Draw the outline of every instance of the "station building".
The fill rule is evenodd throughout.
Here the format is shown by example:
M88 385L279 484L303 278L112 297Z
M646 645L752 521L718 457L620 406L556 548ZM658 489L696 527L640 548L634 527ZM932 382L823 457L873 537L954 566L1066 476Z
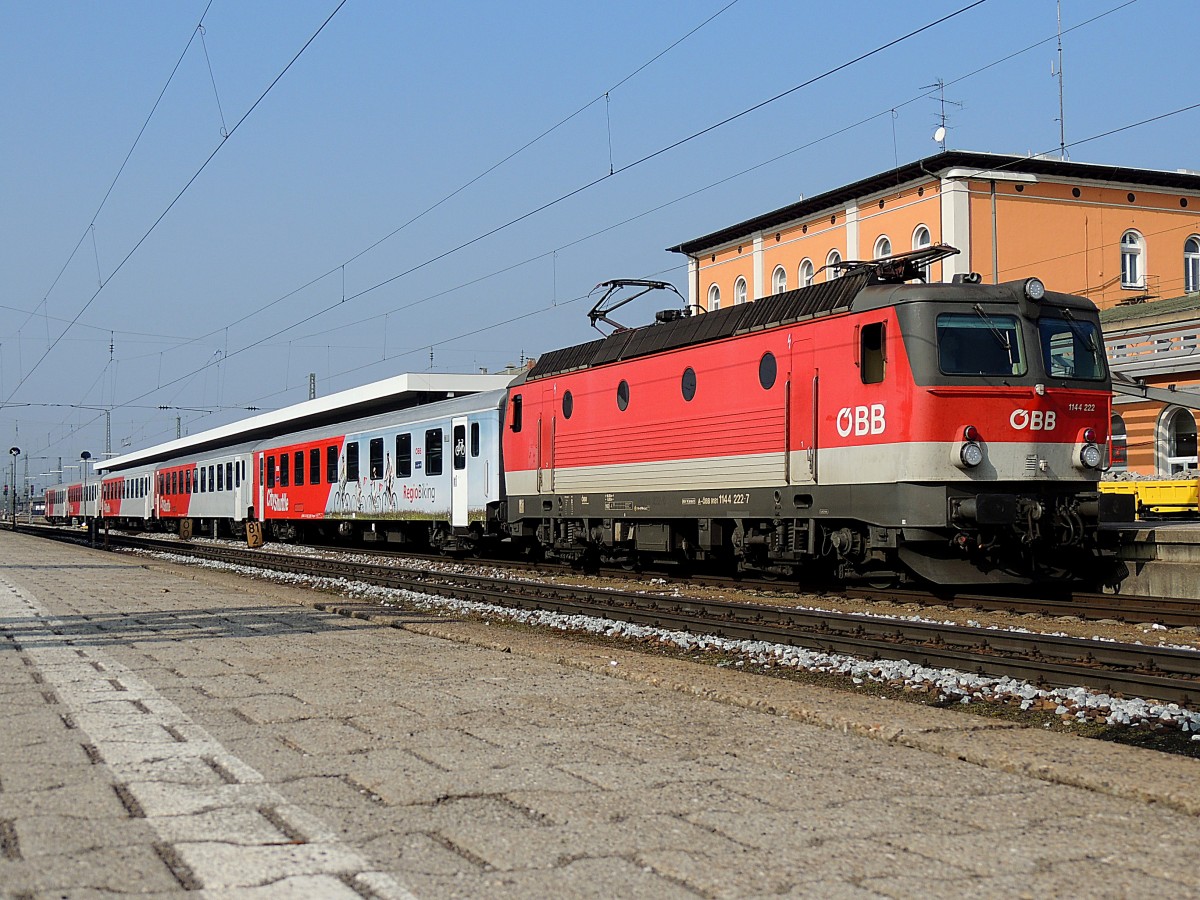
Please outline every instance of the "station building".
M1113 374L1130 392L1116 395L1112 467L1144 474L1170 474L1197 467L1196 420L1200 408L1200 361L1200 172L1173 172L964 151L947 151L799 201L669 248L688 257L688 301L705 312L836 277L836 263L886 256L943 242L961 252L929 267L928 280L949 281L956 275L977 272L986 283L1038 276L1053 290L1089 297L1100 309ZM1163 390L1176 396L1156 400Z

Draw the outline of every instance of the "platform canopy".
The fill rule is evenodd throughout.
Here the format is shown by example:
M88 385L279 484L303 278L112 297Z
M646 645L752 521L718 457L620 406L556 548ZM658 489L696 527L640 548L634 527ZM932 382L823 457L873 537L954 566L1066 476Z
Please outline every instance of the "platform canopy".
M511 372L496 374L464 374L408 373L303 402L103 461L95 466L98 472L114 472L187 453L199 453L209 449L265 439L303 429L421 405L449 398L506 388L517 375Z

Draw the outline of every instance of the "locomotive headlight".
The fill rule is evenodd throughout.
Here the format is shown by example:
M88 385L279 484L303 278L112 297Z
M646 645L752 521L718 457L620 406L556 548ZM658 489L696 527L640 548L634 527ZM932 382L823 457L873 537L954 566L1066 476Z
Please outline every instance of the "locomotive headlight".
M1094 443L1085 443L1081 449L1079 455L1080 462L1084 467L1094 469L1098 468L1101 464L1103 455L1098 445Z
M971 468L976 467L982 463L984 456L982 447L977 443L973 441L967 441L961 446L959 454L960 460L964 467Z
M1040 279L1035 277L1026 279L1024 286L1024 291L1027 298L1034 302L1039 302L1044 298L1046 290L1044 284Z

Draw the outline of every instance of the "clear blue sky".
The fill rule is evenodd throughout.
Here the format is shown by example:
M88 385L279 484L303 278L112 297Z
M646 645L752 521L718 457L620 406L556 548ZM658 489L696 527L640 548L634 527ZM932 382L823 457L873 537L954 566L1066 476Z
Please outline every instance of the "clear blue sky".
M180 2L4 2L0 30L3 135L0 254L0 433L35 457L30 472L105 449L102 413L39 404L111 407L114 452L173 439L176 415L193 432L250 414L225 407L275 408L305 399L310 371L322 394L412 370L441 371L493 370L548 349L591 339L584 298L596 283L613 277L658 277L685 286L683 259L662 249L778 206L934 153L938 106L924 86L945 79L952 149L1024 153L1058 149L1054 0L994 0L631 169L621 168L970 3L814 2L770 3L757 0L494 4L348 1L249 115L248 110L337 6L338 0ZM1071 143L1200 101L1194 69L1195 4L1184 0L1063 0L1064 29L1116 10L1064 36L1067 142ZM1069 149L1073 160L1163 169L1198 168L1199 110ZM456 252L448 252L599 178L589 189ZM107 200L106 193L181 55L183 59ZM449 199L449 195L582 107L578 115ZM219 152L122 267L117 268L218 146ZM367 249L433 205L441 204L364 254ZM648 304L628 318L646 321L654 310Z

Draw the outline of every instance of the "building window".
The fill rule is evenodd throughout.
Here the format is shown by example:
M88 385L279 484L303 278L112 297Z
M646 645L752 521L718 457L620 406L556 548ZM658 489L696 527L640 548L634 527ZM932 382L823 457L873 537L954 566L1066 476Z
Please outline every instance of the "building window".
M880 259L890 256L892 252L892 246L889 238L885 235L881 235L877 240L874 247L874 259Z
M1167 409L1160 421L1160 428L1165 428L1166 459L1161 469L1165 474L1175 475L1197 468L1197 430L1195 418L1190 411L1181 408Z
M787 279L786 270L781 266L777 266L773 272L772 281L772 287L773 293L778 294L787 290Z
M747 283L744 277L740 277L735 281L734 290L734 305L744 304L747 299Z
M837 267L842 261L841 253L836 249L830 251L827 257L826 264L826 280L831 281L839 277L840 271Z
M1141 289L1145 287L1145 247L1144 240L1140 233L1130 229L1121 238L1121 287L1129 289Z
M932 243L930 230L925 225L920 225L913 231L912 244L912 250L921 250L930 247ZM927 264L920 268L922 279L926 282L930 282L930 266Z
M1111 418L1110 427L1110 436L1108 449L1109 461L1109 468L1114 471L1123 471L1127 469L1127 431L1125 423L1121 415L1114 413Z
M1184 289L1186 293L1200 292L1200 236L1192 235L1186 240L1184 250Z
M813 262L809 259L804 259L801 263L799 269L799 287L805 287L809 286L813 283L815 270Z
M718 285L714 284L710 286L708 293L708 303L707 307L708 311L717 311L720 307L720 291Z

